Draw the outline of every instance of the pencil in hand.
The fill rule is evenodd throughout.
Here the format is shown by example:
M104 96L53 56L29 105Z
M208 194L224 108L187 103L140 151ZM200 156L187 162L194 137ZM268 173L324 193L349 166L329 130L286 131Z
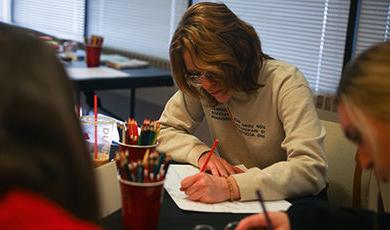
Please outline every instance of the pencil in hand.
M257 196L260 202L260 204L263 210L263 214L264 213L267 224L267 228L265 229L269 230L273 230L273 227L272 222L270 218L268 213L264 204L264 201L261 193L260 190L256 190Z
M203 164L200 170L200 172L204 172L211 157L211 156L213 153L218 144L219 140L217 139L215 139L210 151L209 152L204 163Z

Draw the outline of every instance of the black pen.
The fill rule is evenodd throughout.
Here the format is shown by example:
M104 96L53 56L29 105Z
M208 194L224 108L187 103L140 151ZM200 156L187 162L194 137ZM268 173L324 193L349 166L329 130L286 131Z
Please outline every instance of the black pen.
M259 200L260 202L260 204L263 210L263 214L264 213L267 224L267 230L272 230L273 228L272 222L269 216L265 206L264 203L264 201L261 193L260 190L257 190L256 192Z

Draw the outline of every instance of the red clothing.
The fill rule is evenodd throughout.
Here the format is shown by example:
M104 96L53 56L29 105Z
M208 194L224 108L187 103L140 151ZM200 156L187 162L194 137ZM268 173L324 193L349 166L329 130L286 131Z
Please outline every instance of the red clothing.
M17 190L15 190L8 193L0 199L0 229L4 230L13 229L35 230L38 229L52 229L93 230L100 229L99 227L93 224L75 217L70 213L59 206L43 197L33 193Z

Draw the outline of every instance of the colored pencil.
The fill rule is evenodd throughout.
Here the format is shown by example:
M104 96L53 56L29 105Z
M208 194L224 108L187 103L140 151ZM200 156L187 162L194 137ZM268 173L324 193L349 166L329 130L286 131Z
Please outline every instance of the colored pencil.
M263 210L263 214L264 213L267 224L267 230L272 230L273 228L272 222L266 209L262 195L260 191L261 190L257 190L256 192L259 200L260 202L260 204Z
M218 139L215 139L210 151L209 152L204 163L203 164L200 170L200 172L204 172L211 157L211 156L213 153L218 144L219 140L218 142Z

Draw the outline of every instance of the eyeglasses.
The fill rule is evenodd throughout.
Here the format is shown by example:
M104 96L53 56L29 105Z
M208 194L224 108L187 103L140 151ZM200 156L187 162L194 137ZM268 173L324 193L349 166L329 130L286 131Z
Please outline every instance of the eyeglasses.
M187 73L185 74L185 78L188 84L189 84L194 87L198 88L202 87L202 80L206 79L210 79L210 74L208 72L200 73L202 72L198 72L194 73Z

